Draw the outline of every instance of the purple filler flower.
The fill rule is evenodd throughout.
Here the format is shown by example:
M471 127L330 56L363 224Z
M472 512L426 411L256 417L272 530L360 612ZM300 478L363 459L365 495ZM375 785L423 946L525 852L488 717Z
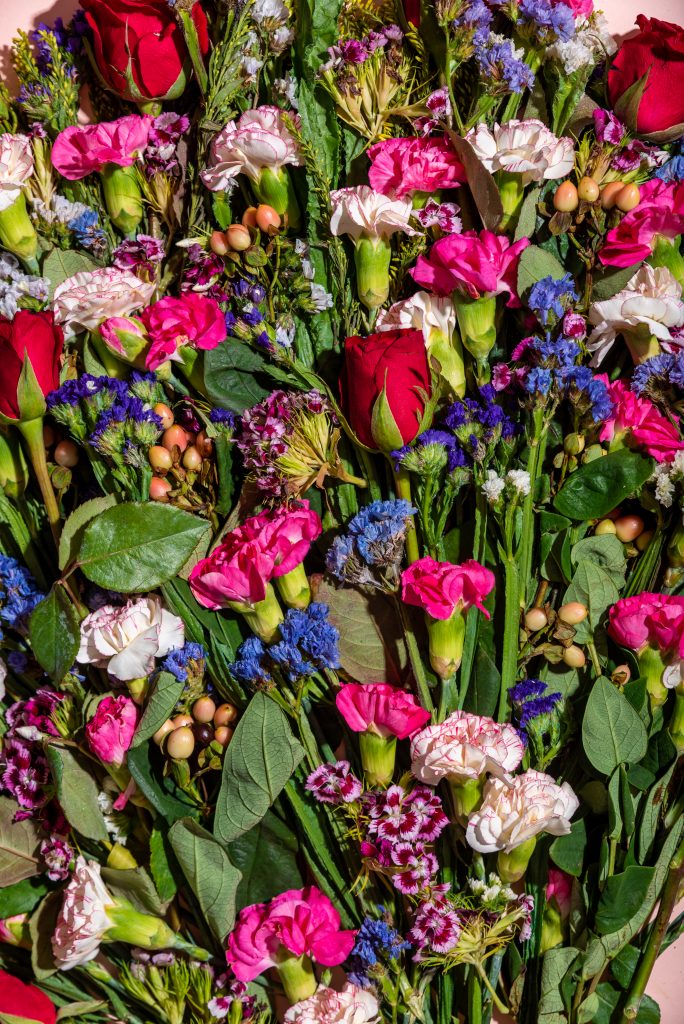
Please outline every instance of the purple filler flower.
M312 793L319 802L336 805L354 802L360 798L362 791L362 785L359 779L354 776L349 762L344 759L333 764L323 764L309 775L306 784L307 790Z

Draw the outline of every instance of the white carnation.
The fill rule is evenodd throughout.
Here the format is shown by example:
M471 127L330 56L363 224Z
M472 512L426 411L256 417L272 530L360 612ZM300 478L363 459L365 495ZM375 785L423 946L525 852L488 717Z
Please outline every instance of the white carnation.
M466 137L480 160L491 173L501 171L520 175L522 184L562 178L569 174L574 165L574 141L569 137L558 138L538 119L512 120L502 125L495 124L491 129L483 122L469 131Z
M79 856L70 880L63 893L63 900L52 939L52 949L54 958L61 970L68 970L86 963L97 956L102 938L111 924L106 909L114 903L101 877L99 864Z
M323 985L309 998L293 1005L287 1010L283 1019L284 1024L376 1024L380 1019L377 997L370 992L348 982L340 993Z
M485 785L481 807L469 819L465 838L471 847L481 853L509 852L544 831L557 836L569 834L571 819L579 806L579 800L567 782L559 786L552 777L544 773L530 770L510 780L490 778Z
M391 199L367 185L332 190L330 197L332 212L330 223L330 230L333 235L349 235L355 242L363 236L387 239L394 233L400 231L413 236L418 233L408 224L413 212L411 200Z
M122 681L128 681L144 677L154 670L155 660L182 646L184 642L184 628L182 620L163 608L159 597L149 596L136 601L129 601L123 606L106 605L89 614L81 624L81 644L77 659L81 664L92 664L105 669L114 677Z
M241 172L253 181L258 182L263 168L277 170L286 165L301 166L303 161L298 145L290 133L286 124L283 111L273 106L263 106L246 112L236 121L231 121L217 134L212 143L207 168L200 173L206 187L213 191L224 191ZM289 114L292 120L298 127L299 121L297 114Z
M33 153L30 140L26 135L5 133L0 136L0 211L6 210L14 203L21 193L23 187L33 173L34 167Z
M62 325L67 335L77 333L82 330L94 331L109 317L122 317L134 312L149 304L156 288L155 282L143 282L132 272L105 266L91 271L84 271L66 279L55 290L53 304L56 322Z

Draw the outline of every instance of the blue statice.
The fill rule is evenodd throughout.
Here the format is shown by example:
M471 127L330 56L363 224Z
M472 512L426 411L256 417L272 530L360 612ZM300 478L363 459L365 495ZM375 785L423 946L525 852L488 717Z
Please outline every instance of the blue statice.
M483 463L492 455L498 443L512 438L516 431L516 425L497 401L497 393L491 384L478 388L479 400L467 398L455 401L447 410L441 424L452 432L460 448L467 456L469 461Z
M473 32L472 43L475 47L485 45L488 40L490 28L493 18L492 12L483 0L472 0L465 10L460 13L453 23L454 28L467 29Z
M24 272L15 256L9 253L0 253L0 315L12 321L18 310L25 304L25 299L32 299L41 304L47 303L49 296L49 281L45 278L28 274Z
M164 400L165 396L162 388L154 372L146 372L134 371L131 375L128 382L128 388L131 394L148 405L152 406Z
M684 349L676 354L670 354L662 353L647 360L636 367L632 378L631 389L640 397L648 397L654 399L661 399L672 387L684 389Z
M6 661L9 668L18 675L25 671L28 664L28 657L23 651L17 650L11 650L6 655Z
M239 647L237 660L231 665L231 673L237 681L247 686L255 688L273 683L272 677L266 667L267 659L267 648L264 642L259 638L254 636L249 638Z
M549 714L562 699L561 692L554 692L534 699L525 701L520 712L519 725L520 729L526 729L532 720L544 715Z
M374 501L362 509L348 524L348 532L335 538L328 552L326 566L331 575L343 582L391 592L397 589L406 533L412 517L416 511L408 501L400 500Z
M185 683L190 679L197 680L203 675L206 651L200 643L188 642L182 647L170 652L163 661L161 665L162 670L172 675L179 681Z
M25 627L28 618L33 610L45 595L39 590L31 573L14 558L7 555L0 554L0 619L12 628L21 629Z
M99 215L95 210L87 208L76 217L68 222L67 226L74 235L77 242L84 248L98 254L103 253L107 246L107 237L99 222Z
M561 720L564 707L563 695L559 692L548 692L548 685L539 679L526 679L509 689L508 694L513 709L517 732L525 746L529 748L535 761L542 767L556 755L560 746L561 732Z
M237 659L231 666L231 673L238 682L253 688L267 686L273 683L273 672L277 670L284 679L295 684L302 678L327 669L336 669L340 666L339 649L339 632L328 621L329 606L321 603L311 603L306 610L289 609L279 629L280 639L268 646L258 637L251 637L240 646Z
M588 412L595 423L603 422L611 416L614 407L606 383L587 367L576 364L582 353L578 344L562 335L555 339L548 333L544 338L535 338L525 350L525 356L537 364L529 370L524 379L524 388L534 399L549 398L555 400L568 399L583 412Z
M548 276L537 281L531 288L527 304L543 325L548 327L557 319L561 319L570 305L579 299L572 277L569 273L558 279Z
M532 698L538 697L545 693L547 686L543 681L536 679L528 678L508 689L508 694L510 701L514 704L520 704Z
M147 466L147 451L157 440L162 430L162 419L145 405L141 399L130 393L123 398L119 398L99 416L95 426L88 438L88 443L103 456L116 459L119 455L127 464L142 468Z
M520 0L518 9L521 23L529 28L540 42L549 45L557 41L568 42L575 34L575 22L571 9L563 3L554 4L546 0Z
M684 137L679 140L677 145L673 150L668 160L654 172L656 177L666 182L679 182L684 180Z
M386 964L397 960L402 952L411 948L411 944L405 941L386 919L374 919L366 916L357 933L355 943L346 965L347 976L352 983L362 988L370 988L374 982L373 977L382 972Z
M528 64L522 59L524 51L516 49L511 41L495 36L491 37L475 46L474 55L483 79L490 83L494 91L500 90L504 92L520 93L533 87L535 79L534 73Z

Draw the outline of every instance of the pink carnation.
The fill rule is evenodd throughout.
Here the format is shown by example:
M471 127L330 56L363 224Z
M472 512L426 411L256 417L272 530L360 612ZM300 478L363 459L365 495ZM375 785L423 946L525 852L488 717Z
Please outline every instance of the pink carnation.
M599 259L605 266L628 267L647 259L651 255L657 236L673 239L684 233L684 182L666 182L653 178L640 187L641 199L638 205L623 217L619 225L608 232L605 244L599 253Z
M245 521L243 528L253 539L257 540L262 548L270 553L274 560L273 578L284 576L298 566L308 554L312 542L318 538L323 530L319 515L310 508L309 501L304 499L296 506L289 507L283 506L271 511L262 513Z
M548 903L554 898L564 919L569 914L571 907L572 883L572 876L554 867L549 867L549 879L546 888L546 899Z
M644 592L628 598L620 599L609 611L609 633L617 643L635 651L640 651L650 644L664 652L675 653L680 657L684 657L684 597Z
M552 0L553 5L558 6L561 2L565 6L569 7L572 12L575 19L582 17L587 18L593 13L594 9L593 0Z
M141 315L151 339L151 344L146 356L146 367L152 371L169 359L180 360L179 347L186 345L203 350L215 349L226 337L227 333L224 315L215 299L189 290L179 298L167 296L145 310Z
M419 256L415 267L411 272L416 282L439 295L449 295L456 290L464 292L472 298L506 293L510 295L507 306L519 306L516 290L517 268L520 254L530 243L526 237L512 244L507 237L484 230L479 234L473 231L445 236L437 241L432 247L429 257Z
M138 723L139 709L132 699L127 696L106 696L100 701L93 717L86 726L86 733L88 744L93 753L105 764L120 766L124 763L126 753L130 747Z
M202 606L215 610L237 604L241 606L253 606L266 598L266 588L272 577L274 568L274 554L263 549L259 541L250 538L244 528L239 527L229 533L221 544L206 558L200 560L190 573L189 582L194 597Z
M474 605L489 618L489 614L481 603L494 587L495 579L492 572L474 560L468 560L460 565L436 561L428 556L413 563L402 574L402 598L405 603L422 608L435 619L447 620L457 611L465 610Z
M239 981L250 982L265 970L278 966L279 959L288 954L296 957L309 956L323 966L335 966L341 964L349 954L354 944L355 931L340 929L340 916L328 898L315 887L285 891L266 904L254 904L243 909L229 938L226 959Z
M412 772L421 782L435 786L446 777L458 783L478 779L487 772L502 776L515 770L523 759L524 747L516 729L508 723L500 724L485 716L480 716L457 710L443 722L428 726L413 737L411 746Z
M466 180L465 171L449 141L445 137L395 138L376 143L367 150L372 163L367 176L374 190L392 198L403 198L416 192L432 193L440 189L453 188Z
M349 728L356 732L372 732L383 737L394 736L400 739L405 739L424 726L430 719L430 714L416 703L413 696L386 683L376 683L366 684L350 683L343 686L336 696L336 706Z
M79 180L91 173L101 171L107 163L125 167L133 165L147 145L150 129L154 119L150 116L143 116L132 114L110 122L104 122L88 125L74 125L63 130L56 138L51 153L52 163L61 175L69 180Z
M612 441L615 436L630 430L633 440L645 449L646 453L659 462L672 461L676 451L684 449L684 443L676 426L660 412L650 400L636 396L624 381L619 379L610 383L606 375L601 375L601 379L605 382L614 407L612 418L605 421L600 436L601 441Z

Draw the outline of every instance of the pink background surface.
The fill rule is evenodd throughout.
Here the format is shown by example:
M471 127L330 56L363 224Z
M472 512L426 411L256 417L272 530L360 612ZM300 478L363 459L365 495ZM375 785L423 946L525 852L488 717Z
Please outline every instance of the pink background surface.
M13 78L8 60L8 44L18 28L28 29L37 21L52 23L57 16L69 17L79 4L72 0L0 0L0 72L9 82ZM647 992L660 1004L662 1015L660 1024L683 1024L684 1020L684 938L668 949L658 960ZM613 31L617 34L627 34L633 29L637 14L642 13L668 21L684 24L684 0L621 0L595 0L596 6L604 10Z

